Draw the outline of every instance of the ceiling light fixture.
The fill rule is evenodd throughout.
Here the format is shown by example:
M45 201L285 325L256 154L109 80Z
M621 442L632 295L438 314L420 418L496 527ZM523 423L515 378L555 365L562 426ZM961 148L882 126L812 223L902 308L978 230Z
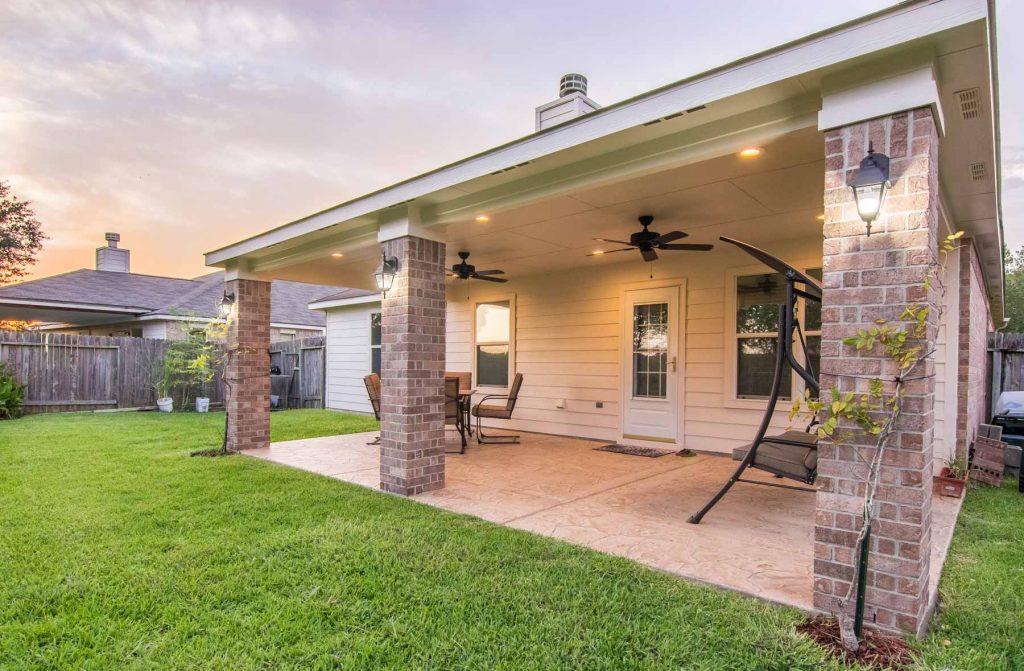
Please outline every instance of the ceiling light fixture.
M490 217L486 214L482 214L475 217L475 221L479 223L486 223L490 221Z
M819 221L824 221L825 217L825 215L824 214L820 214L816 216L816 219Z
M742 149L739 153L740 158L754 158L759 157L763 153L763 149L759 147L749 147Z
M605 254L604 250L596 250L592 252L592 255L596 256Z
M340 252L335 252L331 254L331 257L336 258L341 258L345 255L344 254Z

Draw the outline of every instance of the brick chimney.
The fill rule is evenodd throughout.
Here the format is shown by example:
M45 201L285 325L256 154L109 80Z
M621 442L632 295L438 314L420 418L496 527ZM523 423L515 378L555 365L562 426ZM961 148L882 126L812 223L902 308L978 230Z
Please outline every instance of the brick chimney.
M535 121L537 131L563 123L600 109L600 105L587 96L587 78L582 74L570 73L563 76L560 81L559 98L536 108Z
M117 233L108 233L104 234L107 242L107 246L96 249L96 270L100 271L117 272L121 272L126 273L130 272L130 251L126 249L121 249L117 246L121 236Z

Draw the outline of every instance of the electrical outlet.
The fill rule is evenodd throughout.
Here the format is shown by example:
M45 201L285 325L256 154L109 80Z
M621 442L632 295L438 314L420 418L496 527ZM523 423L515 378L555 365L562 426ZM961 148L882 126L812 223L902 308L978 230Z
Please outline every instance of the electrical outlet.
M601 401L597 401L595 405L599 409L604 407L604 403Z

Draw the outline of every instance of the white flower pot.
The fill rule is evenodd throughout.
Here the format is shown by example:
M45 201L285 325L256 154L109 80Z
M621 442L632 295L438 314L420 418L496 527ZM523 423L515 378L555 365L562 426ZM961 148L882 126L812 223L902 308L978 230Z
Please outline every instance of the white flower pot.
M160 412L172 412L173 408L173 399L169 397L165 397L157 399L158 408Z
M210 398L206 397L197 397L195 401L195 408L197 412L201 413L205 413L209 411Z

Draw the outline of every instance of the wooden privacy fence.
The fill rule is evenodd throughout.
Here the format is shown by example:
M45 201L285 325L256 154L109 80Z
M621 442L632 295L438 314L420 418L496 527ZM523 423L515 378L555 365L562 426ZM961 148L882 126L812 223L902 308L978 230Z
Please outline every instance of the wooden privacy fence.
M270 365L279 368L281 373L281 384L273 384L272 394L282 396L282 406L292 408L319 408L324 407L325 372L325 337L318 336L299 340L283 341L270 343Z
M154 371L159 369L173 341L130 337L84 336L31 331L21 332L0 331L0 359L26 389L24 411L31 413L150 407L155 406ZM325 339L321 336L302 340L271 343L268 366L276 363L287 376L283 407L323 407ZM189 409L195 396L205 393L214 405L224 403L223 381L218 376L203 389L193 388L173 393L176 409ZM181 398L188 399L183 408Z
M990 375L990 400L989 414L991 415L999 395L1002 391L1024 391L1024 333L1010 333L994 332L989 335Z

